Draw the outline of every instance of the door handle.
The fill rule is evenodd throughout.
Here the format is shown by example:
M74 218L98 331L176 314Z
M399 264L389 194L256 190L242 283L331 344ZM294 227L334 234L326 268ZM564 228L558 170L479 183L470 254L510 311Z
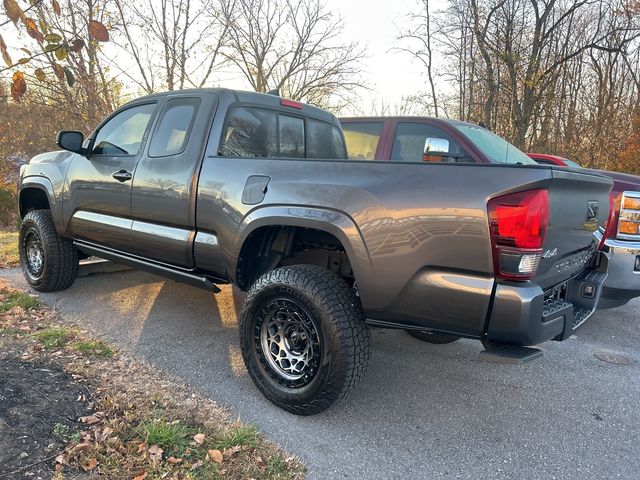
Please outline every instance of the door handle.
M126 170L122 169L112 174L112 177L117 180L121 182L123 182L131 180L133 176L132 173Z

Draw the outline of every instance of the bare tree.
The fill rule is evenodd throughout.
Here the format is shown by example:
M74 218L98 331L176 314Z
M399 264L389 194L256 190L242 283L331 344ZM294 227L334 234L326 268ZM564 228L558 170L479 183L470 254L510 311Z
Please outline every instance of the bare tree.
M121 47L118 55L129 55L136 67L137 72L130 72L114 61L114 66L121 69L122 73L148 93L163 89L173 90L191 87L202 87L208 84L221 59L220 52L227 35L228 25L219 15L218 4L210 0L143 0L137 3L123 0L113 0L116 9L118 21L117 35L114 41ZM220 0L223 7L227 0Z
M360 78L363 49L356 43L345 43L339 38L344 29L342 21L326 10L320 0L303 0L299 2L284 0L237 0L221 5L223 23L229 27L229 43L222 51L226 59L239 69L255 91L264 92L277 89L284 95L295 100L301 100L321 106L340 106L345 104L356 89L363 86Z

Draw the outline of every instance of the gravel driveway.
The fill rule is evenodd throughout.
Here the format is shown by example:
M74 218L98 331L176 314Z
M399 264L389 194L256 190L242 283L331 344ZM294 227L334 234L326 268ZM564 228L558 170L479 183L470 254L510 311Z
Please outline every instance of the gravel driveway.
M41 295L42 300L61 309L65 316L207 393L213 399L235 411L242 420L252 422L274 440L307 462L310 478L500 478L561 479L638 478L640 466L640 300L614 310L598 312L571 340L546 343L544 358L522 366L479 363L480 342L464 340L448 345L426 345L401 331L373 330L372 359L364 382L349 400L315 417L297 417L281 411L263 399L246 374L238 347L237 312L242 296L226 286L218 296L135 270L80 278L68 291ZM1 276L20 286L26 285L19 270L2 271ZM622 360L631 362L623 365L608 362Z

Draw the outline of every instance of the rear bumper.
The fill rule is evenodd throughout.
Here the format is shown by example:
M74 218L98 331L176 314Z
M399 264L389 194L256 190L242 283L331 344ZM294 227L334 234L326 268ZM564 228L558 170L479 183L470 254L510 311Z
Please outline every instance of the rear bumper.
M492 343L519 345L535 345L550 340L564 340L576 331L595 311L607 277L606 259L601 271L589 270L545 292L537 284L497 284L487 330L487 340Z
M602 297L599 308L610 308L623 305L633 298L640 296L640 242L612 239L606 239L604 249L610 257L609 274ZM600 240L603 235L597 231L594 235Z

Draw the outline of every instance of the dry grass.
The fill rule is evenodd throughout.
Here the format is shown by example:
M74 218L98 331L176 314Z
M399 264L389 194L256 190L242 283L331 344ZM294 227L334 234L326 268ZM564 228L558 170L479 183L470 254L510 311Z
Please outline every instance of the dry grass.
M18 242L18 231L8 231L0 230L0 268L14 268L19 265Z
M298 479L304 477L304 468L297 458L288 455L263 437L253 426L233 421L222 408L168 374L136 361L76 327L65 322L52 310L42 305L32 306L8 305L8 299L16 296L15 291L0 282L0 323L0 355L14 355L33 363L53 362L89 388L93 413L81 418L82 422L77 432L58 425L54 435L66 442L66 448L55 457L55 479L76 478L79 472L88 472L101 478L170 479Z

